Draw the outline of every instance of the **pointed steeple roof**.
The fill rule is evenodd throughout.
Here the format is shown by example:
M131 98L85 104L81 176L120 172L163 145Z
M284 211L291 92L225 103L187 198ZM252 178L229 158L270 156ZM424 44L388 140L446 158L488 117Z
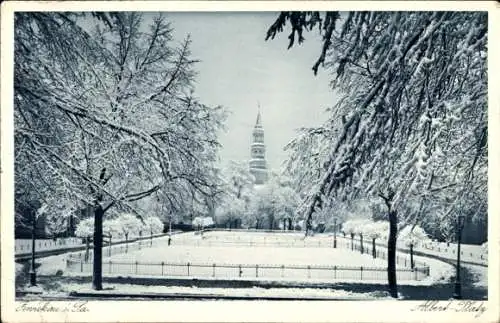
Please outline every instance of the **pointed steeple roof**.
M255 127L262 127L261 117L260 108L260 102L258 105L258 111Z
M261 115L259 110L256 121L256 127L262 126L261 121Z

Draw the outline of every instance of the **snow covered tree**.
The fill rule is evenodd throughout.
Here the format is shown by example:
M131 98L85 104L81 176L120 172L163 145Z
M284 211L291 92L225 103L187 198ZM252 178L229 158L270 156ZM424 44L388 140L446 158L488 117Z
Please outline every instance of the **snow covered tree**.
M84 219L80 220L76 227L75 234L78 237L84 238L92 236L94 231L94 219L92 218L86 218L88 219Z
M344 15L337 12L283 12L269 29L266 39L273 38L290 23L292 28L289 47L304 41L303 32L318 26L323 38L323 44L319 58L313 67L315 74L322 65L335 75L331 85L340 96L340 100L330 109L331 117L322 128L329 132L337 131L335 136L322 136L330 150L320 163L319 176L312 177L313 182L303 209L308 220L312 217L323 195L354 197L360 195L378 195L384 202L390 225L388 243L388 278L390 295L397 298L396 267L396 245L398 224L415 224L423 221L427 213L420 208L409 208L412 212L403 212L407 199L417 199L423 207L434 200L450 223L461 206L458 202L470 194L482 196L479 200L481 205L486 204L487 134L487 87L486 66L487 14L480 12L349 12ZM296 149L294 159L300 159L304 152ZM450 198L457 203L444 203L445 198Z
M119 216L113 219L113 224L112 226L120 236L125 238L126 244L126 252L128 252L128 244L129 236L138 236L144 227L144 224L134 215L128 213L124 213Z
M247 200L251 194L253 190L253 185L255 180L254 176L250 173L247 162L242 162L230 161L228 165L225 169L224 180L225 181L227 194L230 194L234 196L239 199Z
M280 223L285 227L291 228L293 222L297 220L296 213L297 202L299 197L295 190L291 186L291 184L287 177L275 174L271 174L270 178L266 184L254 190L254 194L251 196L247 214L249 218L249 222L257 228L262 228L266 221L270 229L274 229L278 228Z
M241 199L233 198L234 199L228 198L224 199L222 203L218 207L216 211L216 216L218 223L224 224L230 228L235 228L237 223L242 219L243 215L246 211L246 206L245 202Z
M235 227L243 222L249 202L253 194L253 189L254 177L250 172L247 163L243 162L230 161L226 167L222 170L222 183L221 190L214 201L218 202L215 212L216 216L216 222L230 227Z
M186 191L208 194L214 185L213 175L219 146L217 135L224 122L225 114L222 108L205 106L194 97L194 60L190 58L189 38L179 45L172 43L172 28L163 16L152 17L148 24L141 13L102 13L86 14L58 13L15 13L15 120L16 154L39 174L40 180L36 185L44 188L51 194L74 203L76 209L86 209L95 216L93 288L102 290L102 224L104 215L111 209L141 216L137 208L138 201L156 192L170 200L175 196L187 196Z
M150 231L151 235L161 233L163 229L163 223L158 217L154 216L149 216L144 219L145 227Z

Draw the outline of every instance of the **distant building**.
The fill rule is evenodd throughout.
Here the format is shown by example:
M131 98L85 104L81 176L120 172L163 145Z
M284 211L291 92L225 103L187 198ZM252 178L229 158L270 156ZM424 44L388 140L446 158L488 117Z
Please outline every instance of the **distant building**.
M253 141L251 145L251 158L249 163L250 173L254 175L255 179L255 184L260 185L266 183L268 179L268 173L265 156L264 131L262 124L261 118L260 109L259 109L255 126L252 134L253 136Z

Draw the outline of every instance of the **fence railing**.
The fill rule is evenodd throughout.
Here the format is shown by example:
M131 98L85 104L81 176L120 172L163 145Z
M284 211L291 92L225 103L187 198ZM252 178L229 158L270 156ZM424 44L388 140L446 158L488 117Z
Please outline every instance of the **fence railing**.
M211 247L212 246L230 246L253 247L269 247L310 248L314 247L321 248L334 248L333 238L309 239L292 238L284 239L278 239L271 237L260 239L246 239L238 237L231 238L205 235L205 239L188 239L182 238L172 240L172 245L180 245L203 246ZM373 246L371 242L365 242L362 249L359 240L352 240L352 246L350 238L337 237L337 248L348 249L369 255L373 255ZM396 264L400 266L411 267L411 260L409 255L396 253ZM375 250L375 258L387 259L387 249L376 243ZM427 263L414 260L413 263L415 267L427 267Z
M161 241L161 242L156 239L162 237L167 238L169 234L165 234L157 234L152 237L144 236L139 238L135 238L128 241L121 240L114 242L113 241L110 245L108 240L103 240L103 246L102 255L105 257L110 257L115 254L126 253L151 247L155 246L159 243L164 244L165 242ZM93 244L90 242L88 250L85 249L77 252L73 252L70 256L72 258L81 259L85 262L91 261L93 258ZM172 236L182 233L181 231L172 231Z
M142 262L104 261L102 265L103 274L128 275L136 275L201 278L269 279L326 280L367 280L382 281L387 279L387 269L380 267L330 266L308 265L281 265L259 264L217 264L189 263L162 262L150 263ZM429 275L429 267L416 267L412 269L398 269L396 273L398 280L421 280ZM80 258L69 257L66 261L67 270L74 272L87 273L92 273L92 261L86 262Z
M457 250L457 246L455 245L445 246L438 244L426 243L422 245L422 248L427 250L436 251L440 253L447 253L456 256ZM488 259L488 255L487 250L485 250L481 249L480 251L472 252L468 250L461 250L461 256L469 257L474 259L487 261Z
M83 244L80 238L71 237L73 238L69 238L47 239L39 239L35 240L35 250L39 251L72 246L77 246ZM16 239L14 249L15 253L22 253L31 252L32 246L32 239Z

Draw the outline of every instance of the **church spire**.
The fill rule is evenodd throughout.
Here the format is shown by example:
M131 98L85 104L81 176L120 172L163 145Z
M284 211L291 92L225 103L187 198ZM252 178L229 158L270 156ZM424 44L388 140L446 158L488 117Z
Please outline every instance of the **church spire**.
M258 111L255 127L262 127L261 119L260 104L259 102L258 105Z
M255 179L255 184L263 184L267 182L268 174L265 156L265 152L266 148L264 142L264 130L262 124L262 119L260 109L260 104L258 104L258 112L256 122L254 129L252 133L253 137L253 141L251 145L251 158L249 166L250 168L250 172L254 175Z

